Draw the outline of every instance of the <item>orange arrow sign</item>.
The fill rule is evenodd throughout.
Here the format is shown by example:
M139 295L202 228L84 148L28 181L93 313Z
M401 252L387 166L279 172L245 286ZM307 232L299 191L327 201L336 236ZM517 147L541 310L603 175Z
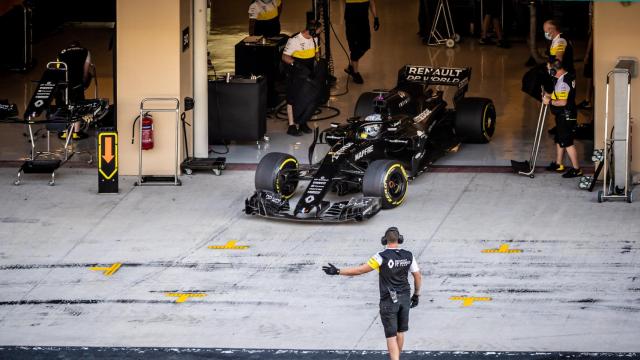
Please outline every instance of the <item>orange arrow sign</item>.
M112 136L108 136L106 137L105 138L105 154L102 156L106 163L110 163L114 158L112 144L113 146L113 138Z

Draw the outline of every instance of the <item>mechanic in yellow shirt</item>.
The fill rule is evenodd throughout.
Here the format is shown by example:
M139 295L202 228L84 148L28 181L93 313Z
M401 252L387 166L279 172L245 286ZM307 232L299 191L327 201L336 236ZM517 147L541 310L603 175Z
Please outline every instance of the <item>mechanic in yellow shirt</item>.
M312 131L307 124L313 115L317 107L316 100L318 96L317 89L312 78L316 75L319 53L319 40L317 36L320 30L319 24L314 20L309 20L305 29L298 33L293 35L288 41L283 51L282 60L289 67L287 86L287 109L289 124L287 134L294 136L299 136L303 133L311 133Z
M280 15L282 11L282 0L254 0L250 5L248 10L249 16L249 35L271 37L278 36L281 30L280 19Z

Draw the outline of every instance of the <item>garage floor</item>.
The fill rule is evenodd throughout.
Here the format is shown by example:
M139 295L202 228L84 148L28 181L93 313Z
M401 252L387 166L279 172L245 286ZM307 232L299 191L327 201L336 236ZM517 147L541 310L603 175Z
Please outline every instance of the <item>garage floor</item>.
M441 66L472 66L472 74L468 96L481 96L493 99L498 114L496 135L490 145L467 145L460 152L442 159L438 163L444 165L506 166L511 159L522 160L528 157L539 111L539 104L520 91L522 74L529 69L523 65L530 55L525 41L514 41L512 49L501 49L494 46L480 46L475 39L466 39L454 49L423 46L417 34L417 0L400 0L378 3L382 29L372 34L372 49L362 58L360 66L366 84L360 85L349 82L347 95L332 97L329 104L342 112L334 119L314 122L322 129L327 128L332 121L343 122L351 115L359 95L363 92L378 88L390 88L395 86L397 70L405 64ZM36 45L34 51L39 64L27 74L16 74L0 70L0 77L4 80L0 84L0 98L8 98L23 111L32 91L32 80L38 79L47 60L54 58L57 51L76 38L91 50L98 72L101 97L112 97L112 53L109 49L111 31L100 24L69 24ZM212 31L209 38L209 45L217 75L234 71L234 45L247 35L246 1L214 2ZM286 134L286 121L270 117L267 128L268 142L231 144L226 155L229 163L257 163L264 154L274 151L294 153L302 162L307 162L307 148L313 136L292 137ZM22 125L2 125L0 133L0 162L21 159L26 155L28 148ZM283 32L293 34L304 27L305 12L309 10L307 1L285 2L282 20ZM337 87L331 92L337 94L345 92L347 78L343 71L347 63L347 58L334 36L332 45ZM341 42L346 46L342 6L332 1L333 27ZM541 147L541 162L548 162L554 157L552 138L545 137ZM584 165L589 164L593 145L592 141L581 141L577 143ZM92 150L95 144L91 139L79 142L78 147L83 150ZM579 102L585 92L583 79L578 77ZM211 156L221 156L213 152L227 152L223 146L213 146ZM579 116L579 122L589 122L590 113L582 112ZM583 44L577 43L576 58L581 60ZM128 137L130 129L121 129L121 136ZM577 62L578 74L582 74L582 62ZM548 118L547 127L552 127L553 118ZM54 148L62 144L54 139ZM89 89L87 94L92 94L94 89ZM86 158L76 158L82 163Z
M523 65L530 56L527 44L523 41L515 41L511 49L503 49L493 46L480 46L475 39L466 39L454 49L424 46L417 34L417 0L401 0L397 1L380 1L377 5L381 23L380 31L372 33L372 47L360 61L360 70L366 82L361 85L352 83L346 84L347 77L343 70L348 64L347 56L342 50L335 37L331 38L335 73L339 81L332 94L341 94L349 87L346 95L333 97L328 104L341 110L341 115L334 119L315 122L322 129L327 128L331 121L342 122L353 113L355 104L361 92L395 87L398 69L407 64L462 67L472 67L472 73L468 95L492 98L497 110L497 131L490 145L467 145L465 150L441 160L438 164L451 165L503 166L510 164L511 159L525 159L530 151L539 111L541 105L520 90L522 76L529 69ZM247 35L246 9L244 2L224 3L224 7L214 2L214 17L209 46L218 75L234 71L234 45ZM260 144L232 144L229 149L228 160L238 163L257 163L266 152L276 151L294 153L302 162L307 162L307 146L312 140L312 134L294 138L286 134L286 120L273 119L268 122L268 134L270 141ZM285 2L282 19L283 32L291 34L304 28L305 12L309 10L305 1ZM340 41L346 47L342 4L331 1L333 27ZM554 158L552 138L544 138L541 155L544 163ZM590 161L593 142L578 142L579 151L586 163ZM580 76L578 80L579 102L584 98L584 80ZM576 59L582 59L584 44L577 42ZM584 112L579 115L579 122L590 122L590 113ZM582 76L582 62L576 62L578 75ZM547 120L548 128L552 127L553 117ZM215 151L226 151L222 146L216 146Z
M412 311L406 350L425 351L526 352L520 355L553 352L548 358L561 358L555 352L640 352L640 295L638 203L595 203L594 194L576 190L575 182L544 174L533 180L509 174L469 173L430 173L411 183L407 203L397 209L383 212L365 223L325 226L274 222L242 214L243 201L253 188L253 171L229 171L220 177L205 175L184 176L182 187L133 187L131 178L122 178L119 195L96 195L96 176L92 170L61 170L56 187L47 187L45 178L29 177L18 187L0 181L0 285L0 344L6 346L38 346L34 349L4 348L6 355L43 354L47 346L188 348L185 356L248 359L251 349L311 349L317 353L265 353L253 358L330 359L385 359L383 353L359 354L361 350L384 350L383 334L377 311L377 279L373 273L357 278L327 277L319 268L328 261L340 267L359 264L380 249L379 236L389 226L398 226L407 239L406 248L413 251L426 279L420 306ZM136 349L65 349L64 358L94 358L117 351L137 359ZM172 358L176 353L160 349L156 358ZM0 169L2 180L12 176L8 169ZM358 352L326 352L338 349ZM414 358L428 357L419 351Z

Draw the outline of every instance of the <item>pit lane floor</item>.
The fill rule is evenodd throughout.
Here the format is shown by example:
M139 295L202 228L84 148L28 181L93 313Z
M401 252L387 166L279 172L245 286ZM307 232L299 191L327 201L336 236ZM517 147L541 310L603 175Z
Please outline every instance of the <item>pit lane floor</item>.
M411 183L406 204L396 210L384 211L365 223L323 226L269 221L240 213L245 199L253 189L253 171L227 171L220 177L205 175L183 176L183 187L132 187L134 178L121 178L119 195L98 195L95 170L62 168L55 187L46 186L46 179L30 175L20 187L11 185L13 169L0 168L0 340L1 357L29 356L10 346L204 348L208 358L233 359L223 354L244 349L309 349L319 351L316 359L385 358L380 352L358 357L360 351L384 351L383 333L377 311L377 281L375 273L356 278L327 277L319 268L329 261L340 267L360 264L380 249L379 236L389 226L399 226L426 277L419 308L413 309L406 347L408 351L524 352L527 357L539 352L553 352L550 358L560 358L556 352L640 352L640 339L639 203L595 203L595 194L577 190L577 179L566 180L553 173L532 179L499 173L431 173ZM106 349L119 358L145 358L132 350ZM46 358L45 349L24 349L33 358ZM68 358L87 358L67 348L57 351ZM292 353L291 357L278 357L255 356L260 359L280 358L313 359ZM355 352L328 356L336 349Z

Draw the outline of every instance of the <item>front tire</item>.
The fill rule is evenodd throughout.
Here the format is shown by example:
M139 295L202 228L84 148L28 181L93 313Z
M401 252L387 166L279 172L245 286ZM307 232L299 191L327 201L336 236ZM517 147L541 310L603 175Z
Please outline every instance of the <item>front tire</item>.
M376 160L371 163L365 172L363 180L363 195L370 197L377 197L381 198L383 209L389 209L394 208L402 204L405 198L408 185L408 177L406 171L401 163L393 160Z
M495 131L496 121L496 111L493 103L490 99L484 98L469 97L459 100L456 104L455 129L457 135L462 142L471 143L488 143L491 139Z
M257 167L255 175L255 184L256 190L265 190L274 192L286 199L291 198L295 193L298 183L298 172L299 164L296 158L288 154L282 153L274 152L266 155L261 159Z

